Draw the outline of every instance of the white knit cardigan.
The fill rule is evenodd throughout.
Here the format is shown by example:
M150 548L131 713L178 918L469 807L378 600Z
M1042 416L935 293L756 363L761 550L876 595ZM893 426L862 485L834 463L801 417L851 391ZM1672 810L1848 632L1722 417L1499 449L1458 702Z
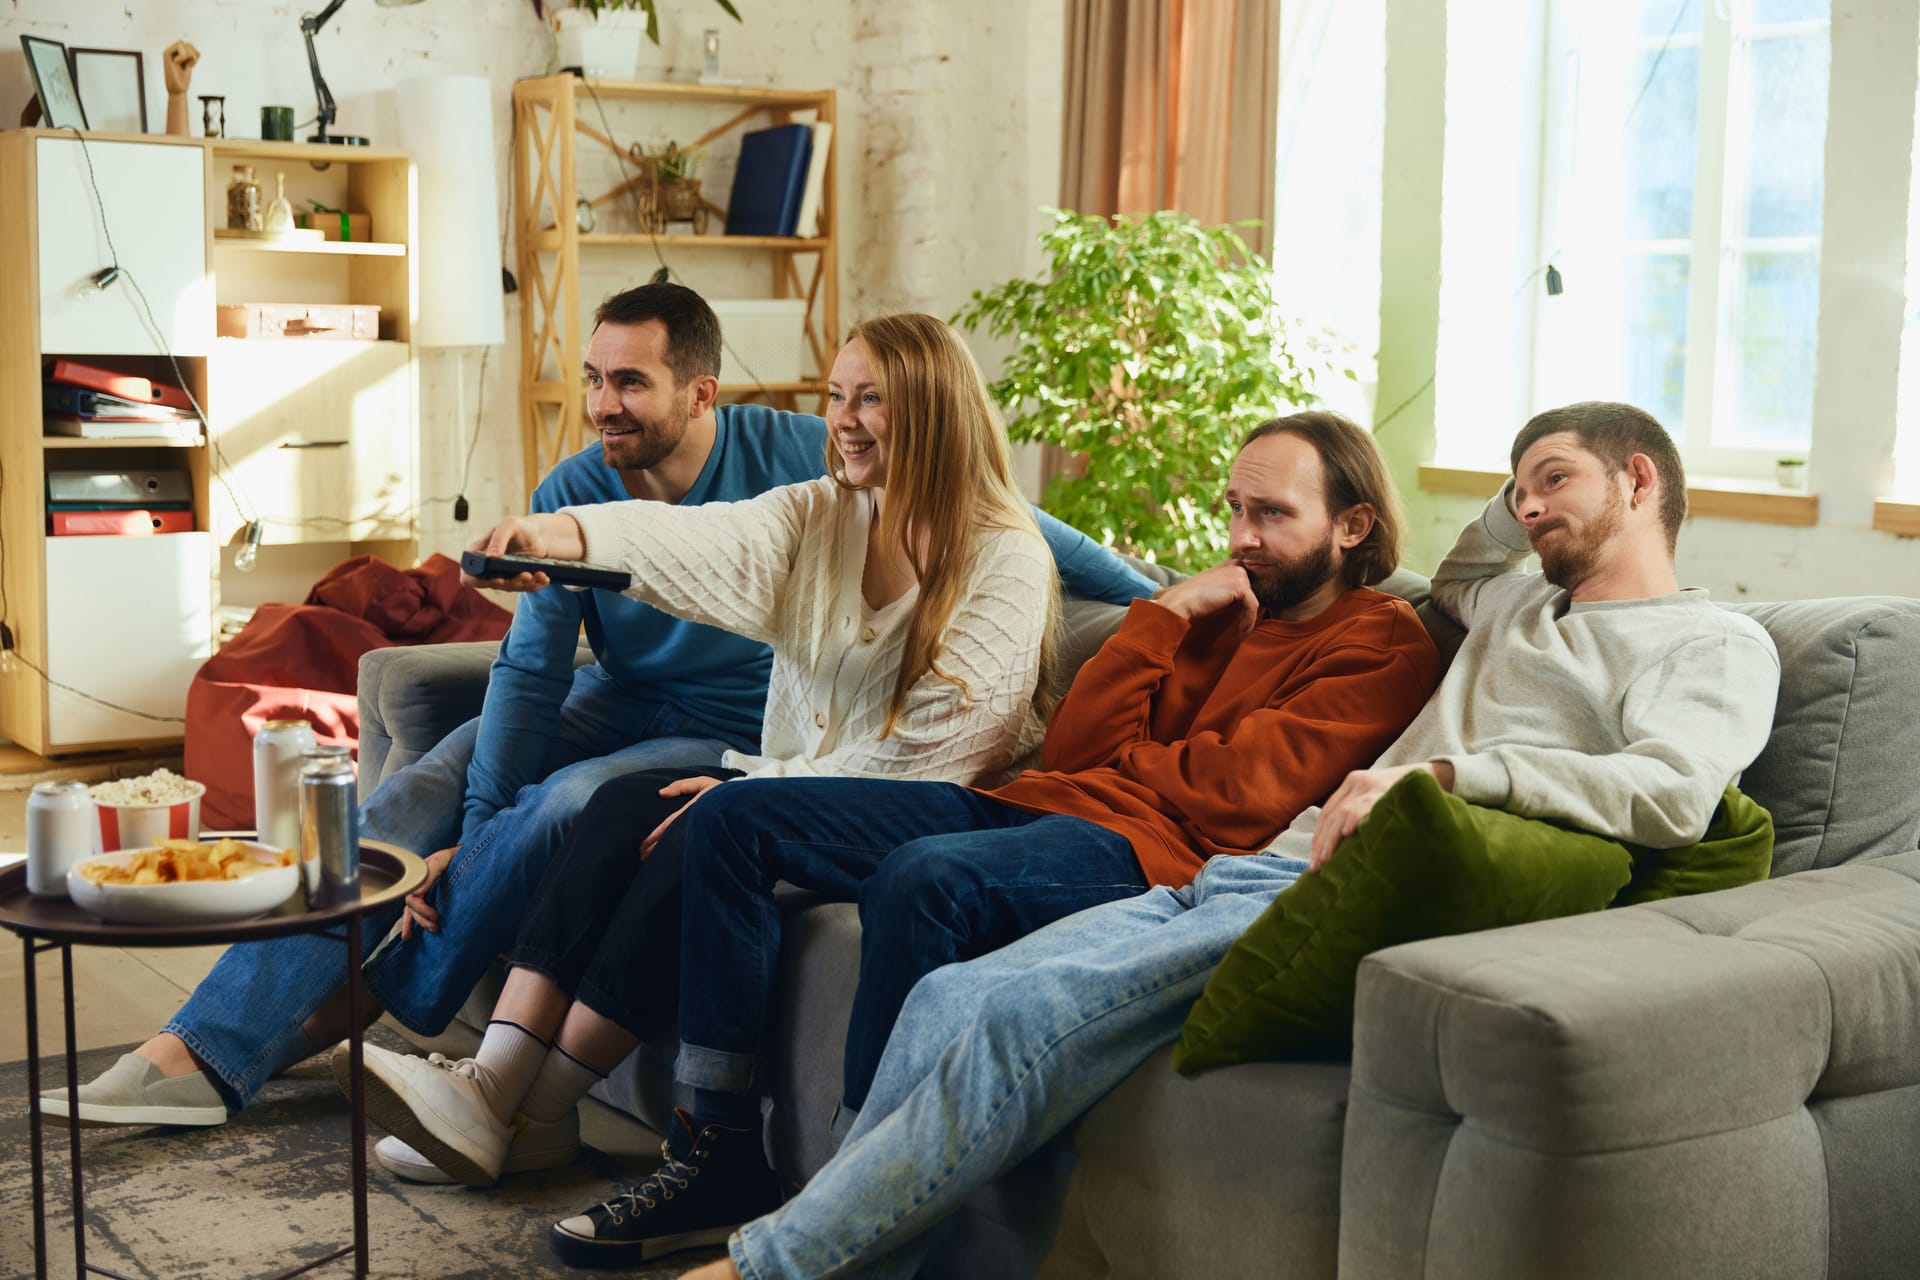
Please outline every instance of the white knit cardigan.
M830 775L993 783L1039 743L1043 727L1032 706L1054 569L1051 554L1037 532L1021 529L985 529L963 592L936 651L937 668L962 680L965 690L929 670L914 683L890 735L880 739L918 586L879 610L867 607L861 588L868 538L876 526L874 497L823 478L776 488L749 500L682 506L639 500L565 508L584 532L588 562L627 569L634 579L626 594L683 619L708 624L772 645L773 657L760 756L728 751L722 763L756 777Z

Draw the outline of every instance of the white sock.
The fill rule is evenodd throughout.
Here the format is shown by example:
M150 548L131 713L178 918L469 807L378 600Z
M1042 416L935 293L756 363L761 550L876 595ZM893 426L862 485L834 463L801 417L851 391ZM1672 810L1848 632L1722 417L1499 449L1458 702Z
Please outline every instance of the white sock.
M558 1120L574 1108L605 1075L570 1054L556 1042L539 1069L519 1108L532 1120L542 1122Z
M475 1055L475 1080L487 1105L503 1123L511 1121L549 1053L549 1044L518 1024L503 1020L493 1020L488 1023L482 1042Z

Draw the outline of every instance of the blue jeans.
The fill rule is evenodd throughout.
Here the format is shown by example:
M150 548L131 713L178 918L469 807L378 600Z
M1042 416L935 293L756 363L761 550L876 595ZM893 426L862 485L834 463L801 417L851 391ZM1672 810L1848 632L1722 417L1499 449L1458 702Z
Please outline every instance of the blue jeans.
M668 704L641 699L612 682L595 666L576 671L542 781L525 787L458 849L428 897L443 921L438 933L416 930L406 942L395 939L366 962L363 973L372 997L406 1027L427 1036L443 1031L490 963L513 942L523 911L573 820L603 782L641 769L714 766L725 749L748 746ZM348 973L342 931L230 946L165 1030L181 1038L213 1075L230 1107L243 1108L275 1070L312 1050L301 1030L308 1017L343 985ZM453 732L424 757L382 781L362 807L362 834L426 854L453 844L459 837L466 770L477 736L478 720ZM364 917L363 947L372 948L397 924L402 909L398 904Z
M840 901L857 900L863 930L860 972L846 1043L842 1101L859 1109L901 1006L920 977L946 964L985 954L1086 907L1136 895L1148 885L1127 839L1081 818L1031 813L956 784L829 778L753 779L716 788L687 811L680 980L681 1052L675 1076L697 1088L745 1094L761 1087L782 927L773 885L782 880Z
M1214 857L1185 890L1160 889L1076 914L982 959L941 969L920 982L905 1005L868 1099L837 1155L784 1207L742 1228L728 1243L732 1260L746 1280L913 1277L932 1239L929 1231L979 1187L1009 1170L1074 1121L1160 1047L1176 1039L1188 1011L1226 951L1268 904L1306 870L1301 860L1264 854Z

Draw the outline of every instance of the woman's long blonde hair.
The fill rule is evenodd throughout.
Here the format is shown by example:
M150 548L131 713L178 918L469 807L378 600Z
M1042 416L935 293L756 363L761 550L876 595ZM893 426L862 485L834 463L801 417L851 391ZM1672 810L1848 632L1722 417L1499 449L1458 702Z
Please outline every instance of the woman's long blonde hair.
M959 677L939 669L934 660L966 584L985 529L1012 528L1040 536L1029 505L1013 480L1007 437L980 370L966 345L947 324L927 314L898 312L856 324L846 341L864 344L887 417L889 458L885 503L878 536L900 547L915 571L919 587L881 737L891 734L913 685L929 670L973 696ZM1059 641L1059 584L1055 574L1050 590L1034 704L1042 716L1052 707ZM831 431L825 452L828 471L840 485L851 487Z

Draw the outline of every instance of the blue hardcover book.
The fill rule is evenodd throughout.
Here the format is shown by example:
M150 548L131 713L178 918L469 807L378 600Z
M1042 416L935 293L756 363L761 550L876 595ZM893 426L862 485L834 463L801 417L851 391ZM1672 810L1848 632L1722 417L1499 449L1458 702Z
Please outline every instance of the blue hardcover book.
M730 197L725 229L728 235L793 235L796 230L811 149L811 130L806 124L788 124L744 133Z

